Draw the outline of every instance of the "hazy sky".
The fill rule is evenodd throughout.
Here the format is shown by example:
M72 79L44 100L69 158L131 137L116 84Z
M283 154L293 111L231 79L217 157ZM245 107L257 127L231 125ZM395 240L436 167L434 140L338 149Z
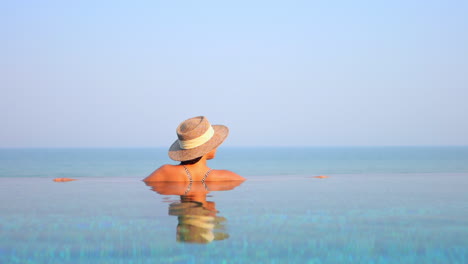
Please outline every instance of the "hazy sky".
M437 1L374 1L120 1L0 1L0 147L139 147L168 146L173 142L177 125L186 118L205 114L211 122L228 125L231 133L225 144L231 146L279 145L283 146L402 145L468 145L468 1L441 0Z

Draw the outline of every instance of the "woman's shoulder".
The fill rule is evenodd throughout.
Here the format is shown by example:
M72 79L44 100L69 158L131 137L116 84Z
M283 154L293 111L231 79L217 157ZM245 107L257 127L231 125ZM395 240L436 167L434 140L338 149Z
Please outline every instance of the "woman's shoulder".
M157 181L180 181L176 178L178 178L178 173L180 169L178 165L174 165L166 164L167 165L163 165L157 169L142 181L148 182ZM180 179L181 182L185 179Z
M144 179L142 180L145 182L168 182L187 181L187 176L182 166L178 165L173 165L167 164L161 166ZM239 175L231 171L227 170L211 170L205 181L245 181L245 179Z
M207 181L244 181L247 180L243 177L231 171L227 170L211 170L210 174L209 175L206 180Z

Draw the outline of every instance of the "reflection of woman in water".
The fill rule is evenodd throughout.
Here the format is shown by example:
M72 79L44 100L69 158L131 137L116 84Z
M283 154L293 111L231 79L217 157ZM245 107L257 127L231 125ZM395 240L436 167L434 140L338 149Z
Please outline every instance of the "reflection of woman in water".
M169 157L176 161L180 161L180 165L163 165L143 180L155 191L164 195L180 195L180 202L172 203L169 208L169 215L178 216L177 240L182 242L205 243L228 238L228 234L224 232L223 217L218 217L214 202L206 201L206 195L211 191L231 190L242 183L245 179L237 174L227 170L212 170L207 165L207 161L215 157L217 147L224 141L228 134L228 127L221 125L211 125L206 117L198 116L187 120L181 123L176 130L178 138L169 149Z
M187 182L146 182L147 185L151 187L153 191L163 195L180 195L180 202L174 202L169 205L169 215L178 216L177 235L177 241L181 242L198 243L209 243L216 240L223 240L229 238L225 226L226 219L217 215L218 211L216 210L214 202L206 200L206 195L211 191L224 191L231 190L240 185L243 181L219 181L217 182L195 182L191 183Z
M181 123L176 130L178 138L172 145L169 150L169 157L176 161L180 161L180 165L163 165L143 180L146 182L189 182L234 181L244 181L244 178L233 172L226 170L213 170L208 167L206 162L215 157L217 147L224 141L228 134L228 127L221 125L211 125L205 116L199 116L187 120Z

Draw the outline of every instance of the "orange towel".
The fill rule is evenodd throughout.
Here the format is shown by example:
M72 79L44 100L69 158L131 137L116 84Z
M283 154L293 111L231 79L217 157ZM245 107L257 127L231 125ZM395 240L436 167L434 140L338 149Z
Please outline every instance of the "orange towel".
M77 179L65 178L56 178L52 181L57 182L63 182L74 181Z
M321 176L314 176L314 178L321 178L321 179L325 178L329 178L329 176L319 175Z

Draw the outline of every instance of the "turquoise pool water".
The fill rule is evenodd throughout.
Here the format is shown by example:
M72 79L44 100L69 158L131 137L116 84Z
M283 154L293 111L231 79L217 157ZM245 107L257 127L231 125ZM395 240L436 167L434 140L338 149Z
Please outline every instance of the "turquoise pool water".
M468 147L321 147L317 148L220 148L216 159L208 164L214 168L232 170L249 179L238 186L231 184L202 186L198 184L191 186L191 192L185 195L188 185L147 185L140 181L161 164L170 163L166 149L0 149L0 263L419 263L468 263L468 159ZM57 177L75 178L79 181L60 183L51 181ZM326 179L311 178L316 175L329 175Z
M0 177L0 263L461 263L468 263L468 173L364 173L360 174L333 174L326 180L296 175L252 176L239 186L205 186L191 186L193 193L183 197L174 193L186 190L186 186L148 186L134 177L84 177L75 182L57 183L46 177Z

